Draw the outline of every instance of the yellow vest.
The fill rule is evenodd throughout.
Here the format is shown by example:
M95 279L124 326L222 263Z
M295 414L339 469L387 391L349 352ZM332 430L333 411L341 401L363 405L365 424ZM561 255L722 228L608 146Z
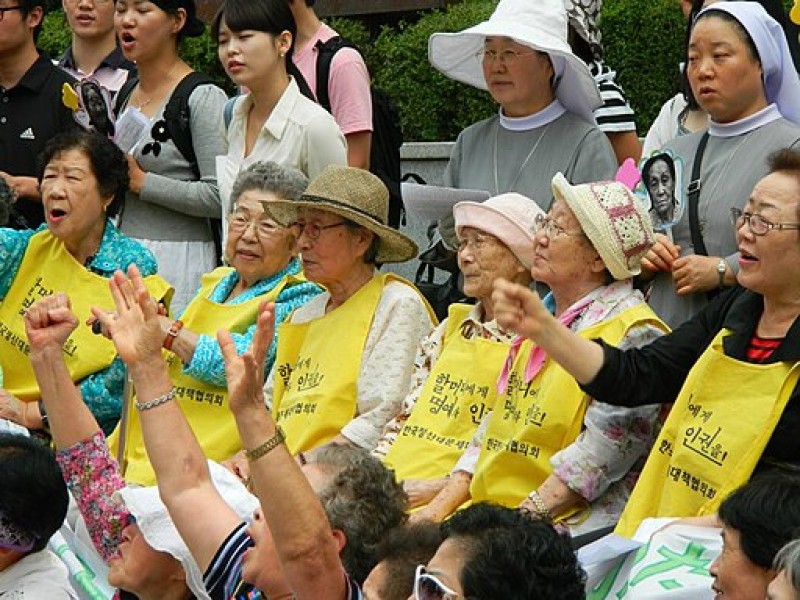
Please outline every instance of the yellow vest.
M286 433L286 443L292 454L308 450L331 441L357 413L357 382L361 367L362 354L383 289L390 281L397 281L416 288L404 279L388 273L375 276L344 303L325 315L304 323L282 323L279 328L279 342L274 370L273 415Z
M109 366L117 354L111 341L102 336L96 335L84 323L91 315L91 306L113 311L114 305L107 278L89 271L68 252L61 241L53 236L48 230L42 230L31 237L18 271L6 296L0 304L0 364L4 377L4 387L10 393L24 401L36 401L41 395L28 357L30 352L24 322L24 313L35 301L58 292L65 292L69 297L72 309L81 323L63 345L64 357L72 379L76 382ZM144 278L149 292L158 299L168 298L171 291L168 283L157 275Z
M532 343L526 341L515 359L505 396L498 398L487 430L470 489L472 502L489 501L512 507L519 505L531 491L538 488L552 472L550 461L552 456L575 441L582 429L584 415L590 399L580 388L574 378L549 357L539 372L529 384L524 382L524 373ZM626 309L616 316L579 331L579 335L587 339L599 338L612 345L617 345L631 328L648 324L667 330L665 326L645 303ZM569 515L556 515L563 518Z
M631 537L643 519L650 517L686 517L713 514L730 493L748 481L768 442L798 381L800 374L800 363L783 362L761 365L739 361L724 354L722 340L731 333L724 329L716 337L691 370L649 457L615 532Z
M228 407L228 392L226 387L220 387L194 379L184 373L182 363L176 354L164 350L164 356L168 364L170 376L175 387L176 399L207 458L220 462L229 458L241 449L241 443L233 416ZM209 335L215 338L219 329L227 329L233 333L242 334L256 322L259 305L265 301L275 301L284 288L306 280L301 276L286 276L267 293L235 305L213 302L209 298L214 289L233 269L229 268L218 268L204 275L198 295L188 305L181 317L185 327L195 333ZM126 481L145 486L156 485L155 475L146 453L138 411L129 409L123 462ZM113 454L117 453L122 424L121 422L108 440Z
M509 344L481 338L466 340L460 331L463 322L473 307L469 305L455 304L450 306L442 350L407 421L384 458L384 463L394 470L398 480L414 478L433 479L447 476L467 447L484 415L492 410L497 395L496 382L509 349Z

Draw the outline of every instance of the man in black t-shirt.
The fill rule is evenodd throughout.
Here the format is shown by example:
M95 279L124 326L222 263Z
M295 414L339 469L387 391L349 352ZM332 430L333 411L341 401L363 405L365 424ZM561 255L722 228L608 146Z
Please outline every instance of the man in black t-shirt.
M0 0L0 175L12 189L17 199L13 207L10 226L18 229L38 227L44 219L37 177L37 158L49 139L65 129L77 126L72 118L70 110L62 102L62 87L65 82L73 83L74 79L52 63L49 58L37 50L35 42L44 17L45 7L41 0Z

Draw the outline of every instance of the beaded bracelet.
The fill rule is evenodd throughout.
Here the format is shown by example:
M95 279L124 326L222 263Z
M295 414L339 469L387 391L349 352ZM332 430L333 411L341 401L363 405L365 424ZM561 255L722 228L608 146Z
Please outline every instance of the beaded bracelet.
M537 516L543 519L552 520L552 516L550 512L537 490L533 490L528 496L531 501L535 507Z
M270 438L255 448L249 450L245 449L244 452L246 458L251 462L260 459L285 441L285 432L278 426L274 435Z
M146 402L135 402L135 407L140 411L148 410L166 403L174 399L175 391L174 386L170 391Z

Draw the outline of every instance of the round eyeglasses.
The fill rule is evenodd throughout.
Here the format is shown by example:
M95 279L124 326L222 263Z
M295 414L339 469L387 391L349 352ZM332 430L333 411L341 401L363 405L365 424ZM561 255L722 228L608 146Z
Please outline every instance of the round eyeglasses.
M571 237L585 237L586 234L582 231L568 231L558 224L551 216L540 214L535 217L532 232L536 234L544 234L547 238L552 239L562 236Z

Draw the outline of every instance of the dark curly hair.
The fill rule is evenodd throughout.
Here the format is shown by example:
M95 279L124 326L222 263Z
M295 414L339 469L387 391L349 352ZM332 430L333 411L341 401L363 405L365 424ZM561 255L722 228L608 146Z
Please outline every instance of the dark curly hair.
M130 183L128 163L124 153L107 137L95 132L76 129L58 134L48 141L39 159L37 176L41 184L45 168L49 162L63 153L72 150L81 151L88 159L97 182L98 191L103 198L114 197L107 209L108 218L117 215L123 204Z
M347 541L340 555L344 566L351 578L361 585L377 563L378 546L387 532L405 522L406 497L402 488L395 479L394 473L363 449L344 444L328 444L306 456L309 464L317 465L330 475L330 479L318 495L332 528L340 530L345 534Z
M68 504L68 493L63 478L52 451L36 439L0 432L0 513L20 530L36 538L30 553L37 552L45 548L49 539L61 526L65 518Z
M479 503L455 514L441 526L445 539L452 538L463 547L466 556L459 580L465 597L471 600L527 600L534 598L553 600L583 600L585 577L567 536L559 535L550 523L533 518L527 511L507 508L488 503Z

